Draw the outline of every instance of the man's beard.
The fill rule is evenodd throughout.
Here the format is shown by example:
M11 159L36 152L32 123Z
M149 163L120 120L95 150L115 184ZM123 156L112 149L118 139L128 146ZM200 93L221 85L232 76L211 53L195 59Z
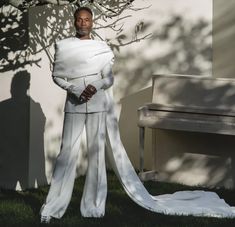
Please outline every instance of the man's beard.
M82 29L77 29L76 32L79 36L85 36L90 34L90 32L87 28L86 30Z

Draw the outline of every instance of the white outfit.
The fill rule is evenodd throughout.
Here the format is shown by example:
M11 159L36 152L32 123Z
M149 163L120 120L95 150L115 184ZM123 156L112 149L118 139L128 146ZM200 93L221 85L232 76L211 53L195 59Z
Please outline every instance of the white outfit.
M57 218L61 218L66 210L71 198L75 176L77 159L80 145L80 136L85 125L86 128L88 151L88 168L80 208L82 216L87 217L102 217L105 213L105 207L107 192L107 185L105 159L104 151L105 145L105 125L106 113L108 109L107 100L104 90L113 85L112 69L111 68L113 55L106 43L92 40L80 40L77 38L70 38L61 41L56 44L55 64L53 72L53 79L56 84L62 88L68 91L64 110L65 114L63 133L61 146L61 150L56 160L56 164L54 169L50 189L45 204L43 204L41 211L41 216L49 216ZM97 91L88 102L82 102L78 99L82 92L88 84L95 86ZM84 67L80 62L86 61L88 57L91 67ZM62 50L62 56L65 57L63 50L66 45L65 53L71 53L65 59L61 59L60 54ZM86 45L91 46L91 52ZM77 54L77 50L81 51L80 55ZM68 42L73 43L71 47ZM99 48L97 53L95 47ZM85 53L82 53L82 49L84 49ZM73 50L76 46L76 51ZM102 53L102 58L99 57ZM80 60L79 56L82 56Z
M94 74L99 77L99 72L102 71L103 77L90 81L97 88L103 90L105 97L101 98L104 108L95 113L97 102L90 106L91 113L86 113L82 107L81 109L68 98L66 103L71 102L65 106L66 115L65 119L61 153L58 157L45 207L43 204L41 215L49 215L58 218L62 217L69 203L71 196L75 175L75 165L80 142L79 136L84 125L85 118L87 121L86 123L88 143L88 170L81 203L81 212L84 217L100 217L104 216L107 190L104 153L105 128L107 132L107 136L111 149L107 153L113 168L123 187L132 200L141 206L154 212L169 214L222 217L235 217L235 207L231 207L214 192L196 191L182 191L171 194L156 196L150 195L143 185L136 173L127 155L120 138L117 118L115 113L111 85L113 81L110 71L110 62L113 56L107 45L104 42L92 40L82 41L76 38L69 38L59 42L56 54L55 68L53 75L57 84L79 97L84 88L79 84L71 84L71 79L79 77L80 81L82 76ZM76 59L82 63L81 71L79 71L79 63L74 60L73 56L85 56L86 58ZM90 62L99 66L89 67ZM94 125L99 127L94 133ZM63 74L68 81L62 80ZM89 46L91 46L91 52L89 52ZM69 50L73 50L69 56ZM88 101L85 105L90 105ZM85 61L87 64L85 68Z

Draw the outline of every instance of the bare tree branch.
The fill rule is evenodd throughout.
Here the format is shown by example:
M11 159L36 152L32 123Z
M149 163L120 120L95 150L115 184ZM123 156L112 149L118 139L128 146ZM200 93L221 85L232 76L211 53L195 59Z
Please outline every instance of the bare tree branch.
M124 25L124 22L119 24L117 23L119 22L132 16L130 15L129 15L119 18L111 23L110 24L102 25L101 23L97 22L96 23L98 26L95 27L95 31L96 30L107 28L111 28L114 31L118 33L122 32L122 29Z

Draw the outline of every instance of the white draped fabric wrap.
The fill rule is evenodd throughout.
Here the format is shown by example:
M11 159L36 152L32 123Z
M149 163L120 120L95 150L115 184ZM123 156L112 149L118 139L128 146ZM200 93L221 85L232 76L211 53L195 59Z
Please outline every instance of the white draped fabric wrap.
M56 52L53 72L53 76L67 78L71 79L88 75L95 74L99 73L104 66L112 60L114 56L109 46L105 42L96 40L86 40L78 41L78 38L73 37L66 39L57 42L56 47Z
M108 101L109 109L106 116L107 141L112 149L107 149L107 155L113 168L125 191L132 200L141 206L153 212L176 215L191 215L198 216L221 217L235 217L235 207L230 206L214 192L209 192L200 190L194 191L180 191L175 193L155 196L150 195L138 177L130 161L123 145L121 141L118 126L118 122L115 110L112 87L104 91ZM77 38L72 38L65 41L58 42L56 47L57 51L53 75L59 77L73 78L94 73L98 73L104 65L113 59L113 53L106 43L102 41L90 40L84 40L81 42L76 42Z

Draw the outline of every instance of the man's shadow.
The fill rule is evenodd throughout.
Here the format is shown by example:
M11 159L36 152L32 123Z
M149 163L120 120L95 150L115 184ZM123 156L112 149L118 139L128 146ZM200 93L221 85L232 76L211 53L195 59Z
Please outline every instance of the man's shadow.
M45 121L45 117L42 111L40 104L35 102L27 93L30 86L30 74L25 70L16 73L13 78L11 84L11 98L5 100L0 103L0 188L16 189L17 183L23 189L36 186L34 184L41 185L47 183L45 172L44 140L43 140Z

